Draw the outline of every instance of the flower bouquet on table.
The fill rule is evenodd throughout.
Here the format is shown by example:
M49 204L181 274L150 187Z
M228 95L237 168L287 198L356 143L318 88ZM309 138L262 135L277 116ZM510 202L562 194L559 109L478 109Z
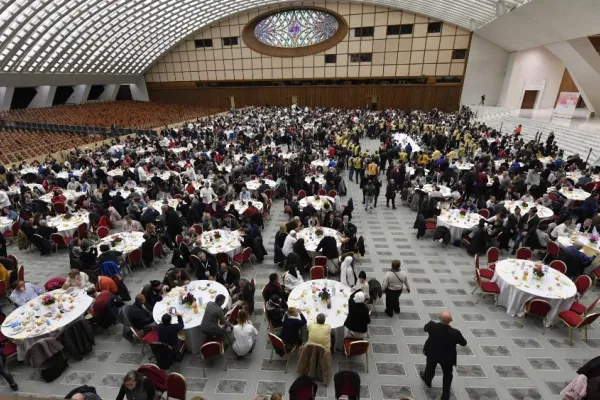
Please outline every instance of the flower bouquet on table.
M465 217L467 213L467 209L465 208L461 208L459 212L459 216L462 218L464 218Z
M567 187L567 191L569 192L573 192L574 190L573 186L572 185L568 185Z
M120 243L124 240L123 239L120 235L118 235L114 236L114 239L113 239L115 243Z
M192 293L190 292L188 292L185 296L181 297L181 304L188 308L192 307L196 300Z
M317 193L314 197L315 201L319 201L320 199L320 197Z
M328 309L331 305L331 295L329 291L326 287L323 287L319 293L318 292L318 297L325 303L327 303Z
M315 231L315 235L318 237L322 237L324 234L324 232L322 228L317 228Z
M543 265L541 264L535 264L533 269L533 273L539 281L545 274Z
M521 203L521 207L523 208L527 208L528 207L528 203L524 201Z
M52 294L48 293L45 294L41 296L41 304L47 306L51 306L49 305L55 304L56 300L54 296Z
M214 233L214 237L215 241L219 241L221 239L221 235L219 231L217 231Z
M589 236L589 242L593 244L596 244L598 242L599 238L597 235L593 234Z

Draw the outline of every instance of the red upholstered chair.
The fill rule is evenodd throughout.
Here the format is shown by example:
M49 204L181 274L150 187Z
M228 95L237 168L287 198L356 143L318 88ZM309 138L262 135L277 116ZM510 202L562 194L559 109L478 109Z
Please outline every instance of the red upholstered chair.
M22 265L20 265L17 272L18 280L23 281L25 281L25 275L24 266Z
M481 215L483 218L488 219L490 215L490 211L487 209L483 208L478 211L479 215Z
M143 364L138 367L137 371L146 377L150 381L157 392L158 392L159 398L161 398L163 393L167 390L166 382L167 378L167 374L166 371L162 370L157 366L153 364Z
M100 239L104 238L110 234L109 228L105 226L99 226L96 233Z
M306 192L303 190L299 190L297 197L298 197L298 200L300 200L306 197Z
M62 202L57 202L52 204L54 210L56 214L65 214L67 211L65 204Z
M591 287L592 285L592 281L590 277L586 275L581 275L576 278L574 282L576 287L577 293L577 299L581 299L585 294Z
M552 308L550 304L546 301L542 299L534 299L525 303L524 308L525 313L537 316L542 318L543 329L543 333L545 333L546 322L548 313L550 312Z
M52 233L50 236L51 241L56 244L57 249L58 248L67 248L71 238L65 238L61 235L57 233Z
M594 278L593 283L594 287L596 287L597 282L600 277L600 267L597 268L592 271L592 273Z
M337 400L341 399L344 396L349 399L360 399L360 376L350 371L340 371L335 374L334 378L335 386L336 399ZM358 379L358 384L354 385L353 379ZM359 389L357 391L355 387ZM340 379L340 375L342 378Z
M334 198L334 200L337 196L337 191L333 190L331 190L328 192L328 196Z
M574 312L579 315L587 315L591 313L597 305L600 300L600 296L589 305L590 306L585 306L585 305L577 301L574 302L571 306L570 311Z
M305 376L301 376L293 382L289 390L289 398L293 398L299 400L312 400L316 398L317 388L316 383L312 382Z
M198 235L202 235L203 231L202 225L198 224L193 224L192 227L196 233Z
M500 254L500 250L496 247L490 247L487 252L487 260L488 268L492 270L495 270L496 264L498 262Z
M322 188L318 190L318 195L321 196L325 196L326 194L326 190Z
M163 249L163 245L161 241L159 241L154 245L153 250L153 258L154 260L159 259L163 259L163 262L165 262L166 258L164 258L162 253Z
M297 350L299 346L295 344L290 350L286 347L282 339L270 332L268 334L270 342L273 348L270 357L269 362L271 362L273 354L276 349L285 354L286 360L286 364L285 373L287 373L290 359L292 354Z
M178 248L180 245L183 241L183 236L181 235L176 235L175 241Z
M144 354L145 345L147 345L158 342L158 332L157 327L148 332L141 331L131 327L131 332L132 330L133 335L142 346L141 353Z
M354 338L344 338L344 351L346 358L346 368L348 368L348 357L355 356L364 354L366 359L366 371L368 374L368 356L369 342L364 340L357 340Z
M425 230L428 231L435 231L437 228L437 224L432 222L425 222Z
M479 288L481 289L482 293L479 298L476 304L486 295L491 295L495 296L500 293L500 288L496 283L488 282L482 282L481 280L480 271L477 269L475 269L475 278L476 286L472 293L473 293Z
M547 245L547 253L543 261L547 262L546 258L550 257L553 260L557 259L559 254L559 247L557 243L553 241L549 241Z
M481 269L480 267L480 263L479 256L477 253L474 257L475 268L480 271L479 272L481 277L487 279L492 279L494 275L494 271L490 269Z
M7 258L12 260L14 265L16 266L19 265L17 257L13 254L9 254L7 257Z
M240 309L240 305L238 304L227 314L227 318L228 322L232 324L232 325L236 323L237 319Z
M203 343L200 349L200 354L202 362L203 371L204 377L206 377L205 364L206 360L216 357L223 357L224 361L224 370L227 370L226 362L226 358L224 356L224 348L222 340L213 340Z
M17 357L17 346L13 342L7 341L2 345L1 351L2 355L6 360L4 364L7 365L9 361L11 361Z
M180 200L184 199L182 198L184 197L180 194L175 194L174 198Z
M186 400L187 386L185 377L177 373L170 373L166 379L166 383L167 399L173 398L179 400Z
M132 271L133 266L137 265L142 264L142 253L141 249L135 249L130 252L127 256L126 260L126 264L130 271L131 273Z
M569 310L558 313L558 317L569 329L569 337L571 347L573 342L573 329L579 329L584 328L585 332L585 340L587 343L587 326L591 325L599 316L600 318L600 313L595 313L585 316L581 316Z
M317 266L312 267L310 270L310 279L312 280L321 279L325 279L325 268L322 266L317 265Z
M531 260L533 256L533 253L531 249L526 247L522 247L516 250L516 258L522 260Z
M550 262L549 267L554 269L562 273L562 274L566 274L567 270L567 266L563 261L559 260L554 260Z
M251 262L250 257L252 253L252 249L249 247L245 247L242 252L234 256L232 260L234 265L238 265L241 270L242 265L246 262Z
M583 186L583 190L584 190L590 193L595 189L596 183L594 182L589 182Z
M326 268L328 260L327 259L325 256L323 256L317 255L319 256L315 256L313 266L320 266L324 268Z
M84 238L86 233L88 229L88 225L87 223L83 223L79 225L77 229L77 233L80 238Z
M0 299L4 299L7 295L8 294L7 289L7 282L3 280L0 280Z
M18 237L18 234L20 227L19 221L16 221L12 223L11 228L11 229L3 233L3 235L5 239L9 239L11 242L14 238ZM16 234L15 232L16 229Z
M219 253L216 255L217 263L219 266L222 262L223 263L229 264L230 260L229 261L229 256L225 253Z

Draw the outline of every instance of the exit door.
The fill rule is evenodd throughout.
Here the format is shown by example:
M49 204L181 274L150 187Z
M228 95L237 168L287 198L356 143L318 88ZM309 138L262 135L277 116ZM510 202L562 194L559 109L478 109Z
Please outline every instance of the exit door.
M524 92L523 101L522 99L521 109L533 109L539 92L538 90L527 90Z

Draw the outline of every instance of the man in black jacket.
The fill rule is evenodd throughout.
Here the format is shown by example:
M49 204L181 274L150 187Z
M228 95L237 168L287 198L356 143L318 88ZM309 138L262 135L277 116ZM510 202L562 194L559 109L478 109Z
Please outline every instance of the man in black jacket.
M151 311L145 306L146 300L143 294L136 295L134 304L129 308L128 313L129 320L131 324L135 329L142 330L150 330L157 325L153 318Z
M457 356L456 345L466 346L467 342L460 331L450 326L452 319L450 312L444 310L440 316L440 322L429 321L424 327L429 336L425 343L423 351L426 357L426 364L425 371L420 372L420 376L427 386L431 388L431 383L438 363L443 370L443 388L441 400L450 400L450 389L453 377L453 368L457 363Z
M161 317L161 322L158 326L158 334L159 342L165 343L171 346L175 359L179 361L181 353L181 343L178 337L178 332L182 330L184 325L181 313L176 314L177 318L177 323L175 324L172 323L172 315L167 313Z
M171 207L167 205L163 205L162 210L165 220L165 225L170 243L175 242L176 236L182 234L182 224L179 216L177 212Z
M529 246L529 240L536 234L537 230L540 220L537 214L537 208L532 206L529 211L520 221L519 232L515 241L512 252L512 255L515 255L517 250L520 246L522 242L527 246Z
M216 276L216 281L224 286L228 289L233 288L235 284L240 278L238 271L234 268L229 266L223 262L220 266Z
M103 262L112 261L118 265L122 265L124 261L122 252L115 250L111 250L109 244L101 244L100 247L100 253L97 257L97 261L100 266Z

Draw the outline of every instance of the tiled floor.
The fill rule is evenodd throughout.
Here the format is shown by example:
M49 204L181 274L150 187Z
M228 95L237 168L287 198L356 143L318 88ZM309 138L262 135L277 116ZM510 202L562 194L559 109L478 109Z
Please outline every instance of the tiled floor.
M401 297L401 314L391 319L386 316L380 304L372 317L369 340L372 344L367 374L363 357L352 360L348 367L359 372L362 380L362 399L395 399L407 394L417 400L438 399L441 393L441 377L435 377L432 389L427 389L418 377L418 371L424 368L425 359L421 352L426 338L422 328L425 323L445 309L453 312L453 325L462 331L468 342L468 347L461 348L453 384L453 399L470 400L510 400L557 399L560 391L575 375L574 371L596 353L600 343L600 329L589 330L590 343L583 342L583 333L574 332L575 344L571 348L567 342L568 332L562 327L547 330L543 336L540 320L529 317L522 319L509 317L503 308L496 308L490 298L475 305L478 297L470 294L473 288L473 262L463 249L452 247L446 248L427 237L417 241L412 227L416 215L406 207L400 206L396 211L386 208L382 194L377 207L371 214L359 209L361 198L357 184L348 182L349 195L355 199L356 209L353 221L366 240L367 255L356 265L370 277L382 278L392 259L399 258L410 277L413 291ZM260 335L258 346L250 358L238 361L229 349L227 356L228 371L224 373L221 360L210 365L204 379L199 357L187 355L174 369L187 377L189 395L201 394L208 399L251 399L258 393L285 392L296 377L294 357L289 373L283 373L285 363L277 357L269 363L270 348L267 344L266 329L261 312L252 317L259 327ZM68 370L53 383L42 383L38 373L15 362L9 364L24 394L63 396L76 385L87 384L95 386L104 399L114 399L124 374L146 360L148 355L141 356L139 348L122 339L119 326L98 337L94 352L80 362L71 362ZM67 252L42 259L34 252L20 252L11 247L25 266L27 279L43 283L47 278L68 272ZM273 220L268 223L264 233L266 248L271 251L276 230L285 219L281 201L277 201L273 209ZM271 253L263 264L243 269L247 275L255 274L260 288L274 268ZM165 267L160 271L136 272L127 282L131 292L138 292L143 283L161 276ZM334 391L332 382L328 387L319 386L318 398L333 398ZM338 353L334 356L334 369L346 368L343 356ZM0 398L9 392L3 380L0 384ZM588 304L596 293L591 293L583 300ZM262 310L262 304L258 303L255 310ZM367 145L372 149L376 144L372 142Z

